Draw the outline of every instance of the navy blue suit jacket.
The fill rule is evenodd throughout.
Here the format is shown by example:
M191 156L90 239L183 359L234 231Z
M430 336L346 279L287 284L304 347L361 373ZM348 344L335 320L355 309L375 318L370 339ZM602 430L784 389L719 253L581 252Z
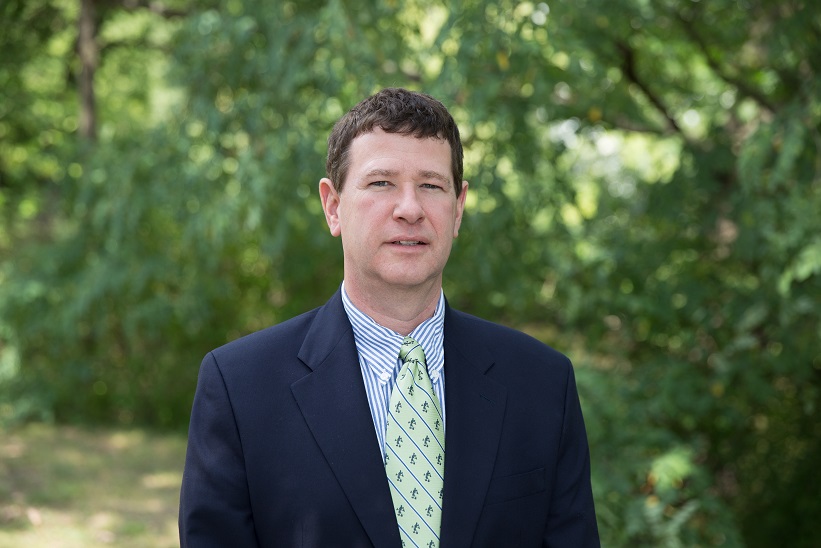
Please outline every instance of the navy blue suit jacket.
M202 362L191 418L179 517L181 544L186 547L231 546L400 547L400 540L383 463L364 388L352 330L338 291L325 306L233 342L209 353ZM571 364L566 357L525 334L446 308L444 323L446 414L446 452L441 547L583 547L599 545L590 481L588 447Z

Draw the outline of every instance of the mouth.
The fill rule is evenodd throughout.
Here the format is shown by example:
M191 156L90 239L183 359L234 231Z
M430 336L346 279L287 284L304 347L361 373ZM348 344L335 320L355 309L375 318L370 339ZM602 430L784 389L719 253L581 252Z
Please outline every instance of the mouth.
M397 240L390 243L403 246L409 246L428 245L424 243L424 242L416 240Z

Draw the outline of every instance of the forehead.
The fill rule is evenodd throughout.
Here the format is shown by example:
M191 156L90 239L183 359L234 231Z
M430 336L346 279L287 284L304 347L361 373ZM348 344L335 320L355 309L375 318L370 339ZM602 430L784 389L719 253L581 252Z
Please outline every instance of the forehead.
M436 138L418 138L411 135L388 133L376 127L373 131L361 134L352 141L349 149L350 161L350 173L361 175L366 172L380 169L396 171L410 169L417 171L425 171L438 172L450 180L451 147L447 140Z

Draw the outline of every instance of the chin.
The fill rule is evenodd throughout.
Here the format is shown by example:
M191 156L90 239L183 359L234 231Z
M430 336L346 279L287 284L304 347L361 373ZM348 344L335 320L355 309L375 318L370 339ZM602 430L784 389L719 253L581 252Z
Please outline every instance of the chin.
M385 274L379 277L386 285L394 286L398 289L409 289L422 286L434 282L438 277L427 274L414 274L406 272L398 273L394 272Z

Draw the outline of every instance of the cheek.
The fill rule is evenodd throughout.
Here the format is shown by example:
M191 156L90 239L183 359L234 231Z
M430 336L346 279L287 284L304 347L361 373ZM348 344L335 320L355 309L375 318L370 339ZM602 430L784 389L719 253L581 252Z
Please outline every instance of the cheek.
M374 238L378 236L378 232L383 230L392 219L393 209L391 205L379 200L369 200L363 202L357 210L351 213L349 220L357 225L357 230L364 233L363 237L369 237Z
M384 221L379 217L378 212L379 204L373 200L363 201L356 204L355 208L349 207L344 214L344 221L342 225L342 229L343 241L348 240L349 245L364 247L370 242L378 239L381 227L384 226Z
M362 196L357 196L356 199L349 203L346 212L348 218L354 222L361 222L365 220L369 217L375 214L381 204L372 197Z
M456 210L452 206L442 207L440 206L434 213L435 224L439 233L444 236L446 235L455 237L455 234L458 230L458 223L459 223Z

